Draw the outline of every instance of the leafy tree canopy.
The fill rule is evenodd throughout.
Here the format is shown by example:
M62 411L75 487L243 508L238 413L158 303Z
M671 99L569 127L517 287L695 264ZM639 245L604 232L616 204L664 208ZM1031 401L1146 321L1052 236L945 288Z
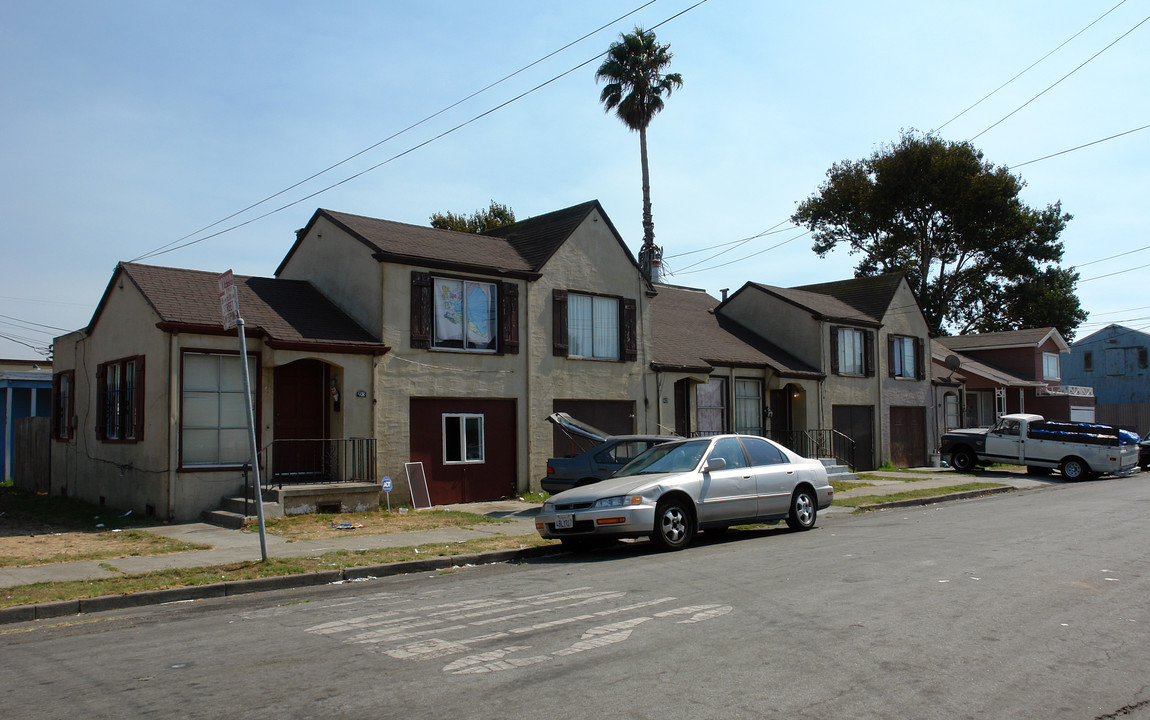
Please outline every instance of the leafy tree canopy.
M433 228L453 230L461 232L478 233L498 227L516 222L514 213L509 206L496 203L493 199L487 209L480 209L468 216L451 212L443 213L435 213L430 216L430 223Z
M933 135L905 131L897 143L880 148L870 158L833 164L818 192L799 204L791 220L812 230L815 241L812 249L822 257L842 243L861 258L855 268L857 278L892 272L904 272L917 297L933 335L1055 326L1069 342L1086 315L1074 293L1079 274L1059 266L1064 250L1059 235L1073 216L1062 213L1060 201L1038 211L1023 204L1018 195L1025 183L1007 170L984 161L983 154L969 143L945 141Z

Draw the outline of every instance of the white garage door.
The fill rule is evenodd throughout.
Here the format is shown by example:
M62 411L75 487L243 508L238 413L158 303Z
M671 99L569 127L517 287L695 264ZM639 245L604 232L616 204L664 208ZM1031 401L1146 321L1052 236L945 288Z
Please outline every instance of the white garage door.
M1070 407L1070 420L1074 422L1087 422L1091 423L1095 422L1095 407Z

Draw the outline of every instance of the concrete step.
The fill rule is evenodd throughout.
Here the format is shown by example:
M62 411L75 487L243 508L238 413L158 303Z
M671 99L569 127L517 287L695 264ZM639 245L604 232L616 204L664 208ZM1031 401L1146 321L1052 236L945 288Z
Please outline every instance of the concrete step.
M206 523L229 529L239 529L245 526L246 520L245 516L241 514L225 510L204 511L202 518Z
M219 509L203 512L203 518L205 522L222 527L233 529L242 528L247 522L255 520L257 511L254 504L246 502L244 497L224 497ZM283 517L283 508L280 503L264 501L263 506L264 519L278 518Z
M235 496L223 498L219 509L225 511L240 514L246 514L250 516L255 516L256 512L254 502L249 502L242 496L238 497ZM282 516L282 510L279 503L274 501L270 501L265 498L263 505L264 514L265 518Z

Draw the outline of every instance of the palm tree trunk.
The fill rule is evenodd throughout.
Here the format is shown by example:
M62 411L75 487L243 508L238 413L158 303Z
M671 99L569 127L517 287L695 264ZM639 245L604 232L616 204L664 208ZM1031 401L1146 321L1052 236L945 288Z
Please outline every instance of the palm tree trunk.
M646 261L641 263L650 281L658 281L653 267L654 241L654 233L650 194L650 187L646 133L646 128L641 126L639 130L641 157L643 204L642 224L643 228L643 246L640 252L640 257Z

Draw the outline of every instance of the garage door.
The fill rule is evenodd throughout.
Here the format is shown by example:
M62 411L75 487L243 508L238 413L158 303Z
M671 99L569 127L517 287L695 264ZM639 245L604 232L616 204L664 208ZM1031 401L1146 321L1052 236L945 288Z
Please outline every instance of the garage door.
M558 400L553 401L553 412L566 412L577 420L601 430L610 435L626 435L635 433L635 403L631 401L581 400ZM594 444L587 440L576 443L557 427L553 430L554 446L554 457L566 457L588 449Z
M432 505L490 501L513 496L517 492L516 433L516 401L512 399L481 400L438 398L412 398L410 403L411 460L423 463Z
M896 406L890 408L890 443L891 461L894 466L903 468L926 466L926 444L925 421L927 414L927 408L910 406L902 407Z
M855 443L854 451L855 455L855 471L869 471L874 469L874 406L840 405L833 405L832 410L832 428L852 439Z

